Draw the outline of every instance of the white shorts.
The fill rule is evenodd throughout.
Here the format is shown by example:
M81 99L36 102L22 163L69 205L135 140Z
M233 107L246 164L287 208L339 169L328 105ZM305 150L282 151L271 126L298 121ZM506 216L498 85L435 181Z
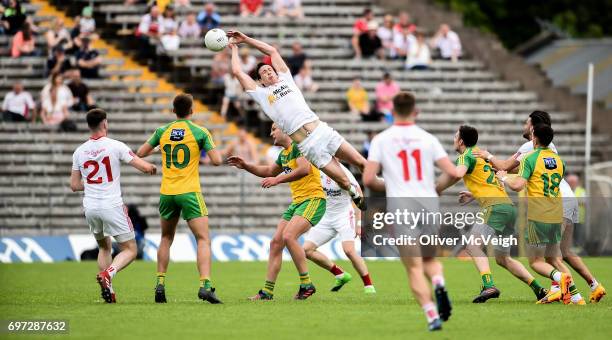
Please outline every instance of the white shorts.
M114 237L117 242L125 242L135 238L135 236L131 220L128 216L126 205L122 205L108 209L97 209L85 210L85 216L90 229L96 240L100 240L110 236Z
M355 238L355 215L351 206L351 209L341 214L325 214L318 224L311 228L305 237L305 241L309 241L313 243L318 247L319 247L328 242L338 235L339 235L341 241L353 241Z
M298 148L305 158L318 168L322 168L329 164L338 149L345 140L339 133L330 127L324 122L320 122L318 126L301 142L298 144Z
M564 210L563 217L568 220L569 220L575 224L579 222L579 213L578 202L576 198L574 197L564 197L562 198L563 210Z

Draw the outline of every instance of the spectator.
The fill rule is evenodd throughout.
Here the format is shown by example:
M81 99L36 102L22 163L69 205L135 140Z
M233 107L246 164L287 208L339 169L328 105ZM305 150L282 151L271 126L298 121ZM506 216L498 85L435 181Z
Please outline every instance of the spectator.
M21 7L21 3L17 0L9 0L8 5L4 10L2 17L0 19L4 31L7 35L12 36L16 34L20 30L22 26L26 21L26 17L25 10Z
M51 82L44 87L41 93L41 117L44 124L49 125L58 125L67 119L69 115L68 109L72 104L72 94L69 88L63 84L63 77L59 74L53 74L51 77Z
M64 27L64 21L60 18L55 18L53 22L52 28L48 30L45 34L45 38L47 43L47 48L49 55L52 55L55 48L59 46L65 51L70 51L73 47L72 38L69 31Z
M173 5L177 8L181 8L181 7L185 8L189 8L191 7L191 3L190 0L174 0L173 3Z
M431 64L431 60L429 48L425 40L423 32L417 31L416 36L416 42L409 44L409 52L407 56L405 65L406 69L415 70L424 70L428 69L430 64Z
M301 91L312 92L314 93L318 90L319 86L313 81L312 76L312 72L311 68L307 62L294 77L294 80L297 86Z
M383 25L377 29L377 35L380 39L384 49L385 49L385 55L390 58L394 58L395 57L394 53L393 44L394 31L393 29L394 23L394 19L392 15L389 14L385 15Z
M223 157L238 156L242 158L247 162L254 162L258 163L258 157L256 148L255 144L250 138L247 132L243 126L239 125L239 129L237 135L237 139L231 141L225 150L223 150Z
M84 38L82 41L82 48L76 54L76 59L77 65L80 70L83 77L86 78L99 78L99 70L102 60L97 50L90 48L90 42L89 38Z
M586 209L585 205L587 202L586 196L586 192L585 188L581 186L581 181L579 176L575 174L567 175L565 179L574 193L578 202L578 222L575 226L573 232L574 241L574 245L582 245L584 240L584 231L583 226L585 222L586 216Z
M388 122L392 122L393 98L396 94L400 92L400 88L398 84L394 81L389 73L384 73L383 80L376 85L375 93L376 95L376 107L377 111L383 114Z
M347 103L351 113L357 115L361 117L363 121L368 121L377 120L379 119L371 119L369 97L367 92L362 85L360 80L357 76L356 78L354 78L351 86L346 93L346 97Z
M267 55L264 55L262 58L262 63L269 65L272 65L271 56ZM275 50L280 51L280 46L276 43L272 43L272 48L273 46Z
M169 34L173 31L179 30L178 29L178 23L176 22L174 9L170 6L167 6L163 12L161 29L160 30L160 34Z
M355 58L361 58L362 55L359 42L360 36L368 31L368 23L373 20L373 14L371 9L365 8L362 17L358 18L355 22L353 26L353 34L351 42L353 49L355 53Z
M364 33L359 36L359 46L361 57L368 58L377 57L383 60L384 56L384 52L382 43L380 39L377 35L378 24L374 21L368 22L368 32Z
M451 30L448 24L442 24L436 34L432 40L432 46L439 49L442 58L446 60L450 60L456 62L461 56L462 52L462 48L461 43L459 37L455 32Z
M95 103L89 92L89 88L86 84L82 82L80 70L78 68L74 68L67 73L71 80L68 85L68 87L72 93L73 101L72 109L76 111L88 111L93 108Z
M374 131L369 131L367 134L367 138L364 142L362 148L361 154L367 159L368 157L372 139L376 136L377 133Z
M159 51L163 53L165 52L174 51L175 51L179 49L180 43L180 38L177 33L177 29L173 29L172 31L166 32L161 36L160 43L162 51Z
M417 30L415 25L411 23L411 18L408 12L404 11L401 11L398 16L398 23L396 23L394 27L394 31L397 33L401 33L404 29L408 29L411 33L415 33L413 32Z
M301 0L274 0L273 10L277 17L282 17L298 18L300 19L304 17L303 9L301 4Z
M250 74L254 69L257 63L257 61L255 57L250 54L250 49L247 47L242 47L239 52L240 56L240 61L242 69L245 73Z
M241 114L241 107L240 96L242 92L242 87L236 77L229 73L224 74L224 87L225 85L223 100L222 98L221 114L225 119L231 104L234 108ZM238 115L242 116L242 114Z
M410 46L416 43L415 37L413 36L409 27L403 27L401 32L395 32L394 35L393 48L395 56L404 59L406 58Z
M200 12L197 17L197 21L201 28L203 34L214 28L218 28L221 23L221 17L219 13L215 10L215 6L212 2L208 2L205 6L203 11Z
M215 54L211 68L211 82L213 85L220 86L224 85L224 76L228 73L230 60L229 57L228 49L224 49L220 52Z
M87 6L82 9L81 17L77 19L78 23L77 25L78 31L78 35L81 39L85 37L89 37L92 39L96 39L90 36L95 34L96 24L95 20L93 17L93 7Z
M263 8L263 0L240 0L240 15L243 17L253 16L257 17L261 16Z
M20 81L16 81L13 85L13 90L7 93L2 104L2 115L4 121L15 122L22 122L31 120L35 107L35 103L30 93L24 90L22 83Z
M47 73L46 71L47 76L52 75L50 74L58 73L62 74L68 70L72 68L69 58L66 57L65 52L61 46L58 46L53 49L52 54L47 60Z
M142 17L136 32L136 36L147 38L151 38L155 39L159 37L160 31L163 23L162 21L163 19L160 14L158 6L152 6L149 12Z
M15 34L12 40L11 45L11 57L16 58L23 56L31 56L36 54L35 47L35 39L30 24L27 22L22 25L21 30Z
M303 50L302 45L298 42L294 42L292 45L292 50L293 54L287 58L287 64L291 72L292 76L295 76L303 67L308 58L306 54Z
M196 38L200 37L201 31L200 27L196 20L196 14L191 12L186 16L186 20L181 23L178 34L182 38Z

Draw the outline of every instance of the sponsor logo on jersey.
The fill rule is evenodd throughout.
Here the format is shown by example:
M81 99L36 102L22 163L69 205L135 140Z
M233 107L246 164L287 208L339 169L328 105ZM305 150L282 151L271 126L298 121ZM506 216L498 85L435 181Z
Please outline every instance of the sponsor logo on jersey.
M172 129L170 135L170 140L173 141L181 141L184 139L185 135L185 129Z
M86 150L85 153L87 155L94 158L98 155L107 150L104 148L101 149L97 150Z
M557 167L556 159L552 157L546 157L548 158L543 158L545 167L546 169L551 170L556 169Z

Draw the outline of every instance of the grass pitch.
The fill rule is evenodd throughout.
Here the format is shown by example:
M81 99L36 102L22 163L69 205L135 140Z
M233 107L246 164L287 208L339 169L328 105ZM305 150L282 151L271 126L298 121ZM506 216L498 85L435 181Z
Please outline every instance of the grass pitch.
M334 276L310 263L311 275L318 290L314 296L304 302L292 300L299 283L293 263L285 262L275 290L275 300L270 302L252 302L245 299L258 291L264 283L265 263L230 262L213 264L213 280L224 305L211 305L197 299L198 277L194 263L171 263L167 278L167 304L154 304L155 262L137 262L118 274L113 282L119 303L113 305L103 304L95 278L96 263L18 264L0 264L0 319L69 319L69 335L9 335L0 333L0 338L91 338L132 339L136 338L193 339L229 338L252 339L397 339L401 338L468 339L552 338L557 339L610 339L612 332L612 291L599 304L583 306L535 305L531 290L498 266L492 267L495 282L502 292L501 298L478 305L470 303L480 287L480 279L472 263L445 258L445 276L454 308L452 317L437 334L427 332L423 313L410 294L404 270L400 262L372 261L367 263L378 293L374 296L364 296L361 281L348 262L339 263L353 274L353 280L338 293L329 292ZM612 289L612 258L595 258L586 261L600 282ZM577 280L579 290L588 299L589 289L581 278ZM548 285L549 281L543 278L539 281Z

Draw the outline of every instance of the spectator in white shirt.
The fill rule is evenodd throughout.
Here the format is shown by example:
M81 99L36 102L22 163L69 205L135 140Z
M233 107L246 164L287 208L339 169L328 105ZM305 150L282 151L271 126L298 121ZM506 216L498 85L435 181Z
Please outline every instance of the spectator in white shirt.
M225 86L221 109L220 114L225 118L229 109L231 104L239 112L241 111L241 107L240 96L243 92L240 83L236 77L232 74L226 73L223 77Z
M179 30L178 29L178 24L175 18L175 14L174 10L171 6L167 6L163 12L161 30L161 34L169 34L173 31Z
M200 37L201 29L199 25L196 20L196 15L194 12L190 12L187 16L185 21L181 23L178 33L181 38L196 38Z
M318 84L316 84L312 78L312 73L311 68L308 63L304 65L294 77L294 80L298 88L303 91L315 93L318 89Z
M25 91L21 82L18 81L13 84L13 91L7 93L2 104L3 118L4 121L17 122L30 121L33 115L33 111L35 108L35 104L31 95L29 92Z
M163 24L163 19L159 12L158 6L153 6L148 14L146 14L142 17L136 32L137 35L140 36L155 38L159 36L161 28Z
M395 32L393 42L393 49L396 57L405 58L411 45L412 45L416 42L416 38L412 35L410 27L403 27L400 32Z
M406 69L415 70L423 70L428 69L431 62L430 50L425 40L423 32L417 31L416 34L416 41L409 46L409 50L406 59L405 65Z
M164 33L161 37L160 41L162 49L163 50L159 52L162 52L175 51L179 49L180 43L180 38L177 33L177 32L176 28L172 30Z
M286 16L292 18L303 18L304 14L303 9L301 4L301 0L275 0L273 5L274 13L279 17L284 17Z
M455 32L451 30L448 24L442 24L434 37L432 41L432 46L439 49L442 58L447 60L451 60L455 62L461 57L462 53L462 48L461 43L459 37Z
M44 87L41 93L41 116L42 120L45 125L57 125L59 124L68 118L69 114L68 108L73 105L73 97L69 88L63 84L63 77L59 74L53 74L51 77L51 82Z
M240 59L241 67L244 72L248 74L254 69L257 63L257 61L255 57L250 54L250 50L246 47L244 47L240 49Z
M385 55L390 58L394 58L395 56L393 45L393 41L394 33L393 29L394 23L394 19L392 15L388 14L384 17L383 25L379 27L377 31L377 35L381 41L385 51Z

